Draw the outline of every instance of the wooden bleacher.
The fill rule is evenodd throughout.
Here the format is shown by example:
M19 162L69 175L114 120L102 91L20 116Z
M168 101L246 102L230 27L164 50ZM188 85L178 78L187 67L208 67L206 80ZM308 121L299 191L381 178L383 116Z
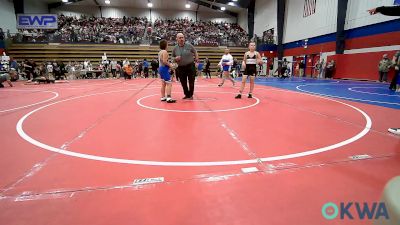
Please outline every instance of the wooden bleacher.
M106 52L109 59L123 60L127 57L130 61L147 59L149 61L157 58L159 49L158 46L119 45L117 44L41 44L12 44L8 50L8 54L19 61L26 59L32 59L37 63L56 60L57 61L62 61L65 63L77 61L82 62L86 59L90 60L96 66L101 60L101 56ZM200 59L204 60L207 56L210 60L211 64L211 71L214 72L217 70L217 65L223 55L225 47L201 47L197 46L196 49L198 50ZM231 47L231 53L234 58L241 60L246 49L242 47ZM170 53L173 47L174 46L170 46L168 50Z

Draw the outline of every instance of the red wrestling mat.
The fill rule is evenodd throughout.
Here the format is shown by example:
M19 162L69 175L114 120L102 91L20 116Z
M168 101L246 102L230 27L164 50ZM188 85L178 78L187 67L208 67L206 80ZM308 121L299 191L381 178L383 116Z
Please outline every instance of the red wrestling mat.
M199 80L196 84L194 100L180 100L183 96L180 84L173 83L173 95L179 102L170 104L160 101L160 82L153 79L132 80L81 80L68 83L24 86L18 82L15 88L0 89L1 150L0 165L0 221L7 224L367 224L362 220L325 220L320 211L326 202L378 202L385 183L400 171L399 156L400 138L386 132L400 116L397 110L347 101L320 97L271 87L256 86L253 99L234 99L239 87L231 87L227 82L223 88L217 88L218 80ZM253 173L248 173L247 168L252 168ZM158 178L145 180L141 178Z

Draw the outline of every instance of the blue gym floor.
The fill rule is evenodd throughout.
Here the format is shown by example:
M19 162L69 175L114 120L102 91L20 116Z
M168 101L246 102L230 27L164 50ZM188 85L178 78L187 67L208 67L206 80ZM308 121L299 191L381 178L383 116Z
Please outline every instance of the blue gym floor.
M255 84L269 86L318 95L343 99L390 108L400 109L400 93L389 90L389 83L384 83L361 81L356 81L324 79L298 78L286 78L288 79L272 78L258 77ZM238 78L239 81L242 78Z

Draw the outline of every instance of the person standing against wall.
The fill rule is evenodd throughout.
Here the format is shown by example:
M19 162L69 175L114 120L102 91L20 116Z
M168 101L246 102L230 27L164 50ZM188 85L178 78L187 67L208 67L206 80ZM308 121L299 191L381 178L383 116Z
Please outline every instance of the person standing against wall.
M172 52L172 56L178 64L178 68L176 70L176 74L180 81L184 92L184 99L192 100L193 98L196 69L195 68L195 62L198 62L198 54L195 48L190 44L185 42L185 37L183 33L178 33L176 37L177 41L177 45L175 47Z
M305 76L304 71L305 73L305 65L304 60L301 60L299 64L299 77L304 77Z
M320 65L318 78L322 78L320 79L324 78L325 66L325 62L323 58L320 62Z
M319 61L318 60L314 66L314 70L315 78L318 78L319 76L319 72L321 68L321 62ZM314 78L313 74L312 77L313 78Z
M396 92L400 92L400 51L397 51L397 52L393 58L392 62L395 68L395 75L392 81L391 86L393 86L392 89L393 91L395 88Z
M384 53L383 58L379 63L378 67L379 73L379 81L382 82L387 82L387 75L392 64L391 59L390 61L387 54L385 54Z
M211 80L210 67L210 62L208 58L207 57L204 61L205 69L204 67L204 72L206 76L206 78L210 78Z
M326 78L333 78L333 73L335 69L335 61L332 59L331 61L327 63L325 71L326 74L325 75Z

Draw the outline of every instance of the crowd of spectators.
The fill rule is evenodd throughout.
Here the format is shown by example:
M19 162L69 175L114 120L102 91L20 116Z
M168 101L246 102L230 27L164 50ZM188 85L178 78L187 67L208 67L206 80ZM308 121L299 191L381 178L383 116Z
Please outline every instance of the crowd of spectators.
M274 31L274 29L273 28L263 32L262 43L271 44L275 44Z
M72 42L77 43L81 42L102 43L139 44L144 35L149 22L147 18L140 18L136 17L128 18L127 17L119 18L89 17L83 16L79 18L61 15L58 18L58 30L20 30L16 36L17 42Z
M239 25L234 23L203 21L194 21L187 18L175 19L158 19L152 24L147 18L131 17L115 18L93 17L82 16L79 18L71 16L60 15L58 18L58 29L52 30L30 29L31 30L20 29L17 34L10 35L8 31L7 37L12 36L15 42L22 42L45 43L49 42L64 43L116 43L123 44L158 43L159 40L164 39L168 40L170 44L175 44L176 34L180 32L185 33L186 39L194 45L209 46L218 46L222 45L239 46L246 46L248 42L248 34ZM5 35L2 31L3 40Z
M162 39L166 40L172 45L176 44L176 34L180 32L184 33L187 41L194 45L209 46L230 45L243 46L247 46L248 37L247 33L237 24L221 22L201 21L196 22L187 18L180 19L157 19L154 23L153 29L150 37L154 43Z

